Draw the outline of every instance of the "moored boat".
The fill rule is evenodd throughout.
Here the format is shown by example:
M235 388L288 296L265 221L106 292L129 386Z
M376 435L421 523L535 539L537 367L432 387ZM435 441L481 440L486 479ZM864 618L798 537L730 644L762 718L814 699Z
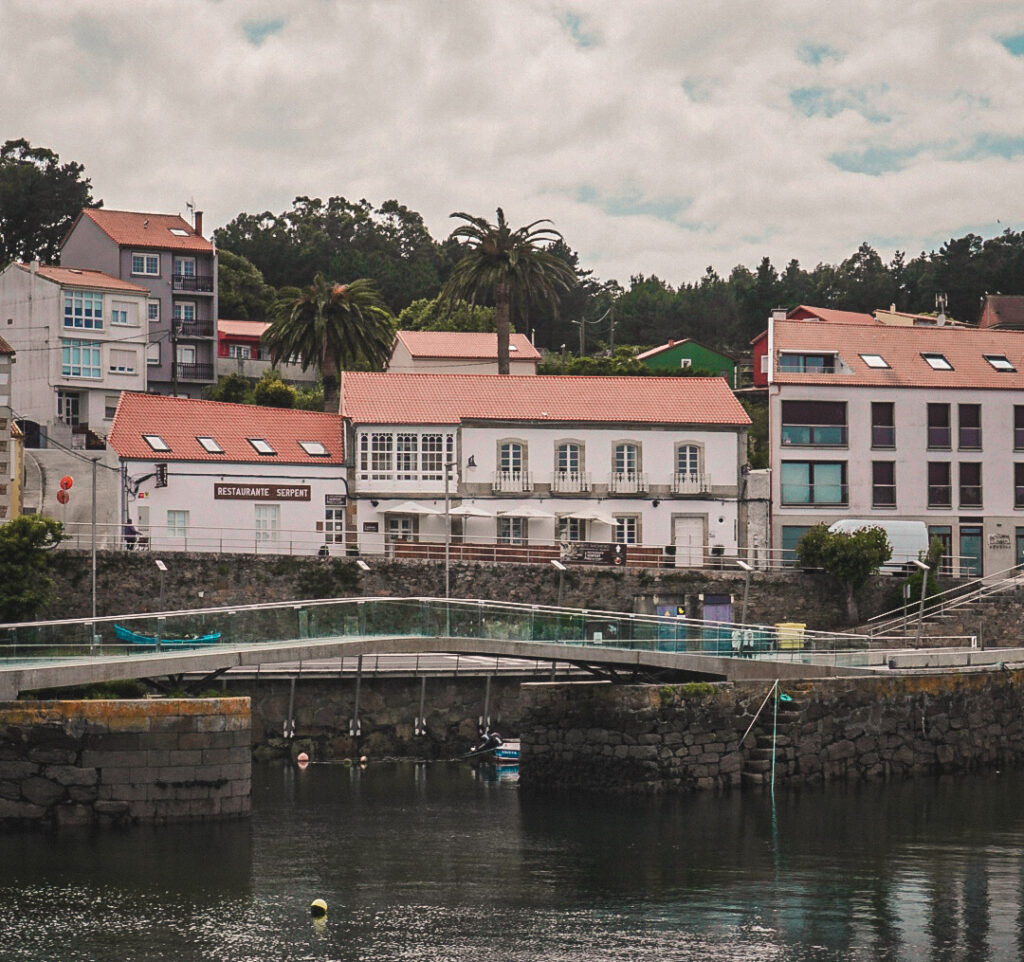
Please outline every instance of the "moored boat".
M187 635L179 637L170 637L157 639L157 637L133 631L123 626L114 624L115 636L119 641L140 646L157 647L184 647L217 643L221 637L221 632L213 632L201 635Z
M493 750L493 758L496 764L501 765L518 765L520 756L520 743L519 739L511 739L504 741Z

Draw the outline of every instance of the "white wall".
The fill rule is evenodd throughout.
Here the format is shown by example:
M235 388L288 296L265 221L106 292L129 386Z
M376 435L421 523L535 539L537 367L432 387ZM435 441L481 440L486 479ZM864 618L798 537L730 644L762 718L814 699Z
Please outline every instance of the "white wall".
M387 369L388 373L498 374L498 366L497 359L440 358L414 358L403 343L399 342L395 345L393 355L388 364ZM513 351L510 355L510 375L535 375L537 368L536 360L518 359Z

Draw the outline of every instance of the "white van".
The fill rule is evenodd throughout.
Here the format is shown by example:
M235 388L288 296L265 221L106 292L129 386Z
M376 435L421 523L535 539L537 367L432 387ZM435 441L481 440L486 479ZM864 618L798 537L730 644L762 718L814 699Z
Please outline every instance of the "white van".
M839 532L850 533L866 528L875 527L883 529L892 548L892 554L889 560L882 566L881 570L891 572L902 571L915 560L922 560L928 551L929 541L926 523L919 521L913 521L854 519L844 519L831 524L828 529L831 533Z

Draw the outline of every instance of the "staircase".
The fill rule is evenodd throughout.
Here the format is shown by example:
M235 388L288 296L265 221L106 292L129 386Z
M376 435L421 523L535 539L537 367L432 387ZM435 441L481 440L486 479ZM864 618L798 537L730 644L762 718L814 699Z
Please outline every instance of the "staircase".
M772 778L772 761L774 753L777 777L791 772L795 754L791 733L794 725L800 720L803 708L800 696L806 694L806 686L796 685L779 689L789 696L791 700L779 700L776 726L775 707L770 699L747 737L747 745L753 739L755 744L747 750L740 783L745 787L770 785ZM773 727L776 731L773 737Z

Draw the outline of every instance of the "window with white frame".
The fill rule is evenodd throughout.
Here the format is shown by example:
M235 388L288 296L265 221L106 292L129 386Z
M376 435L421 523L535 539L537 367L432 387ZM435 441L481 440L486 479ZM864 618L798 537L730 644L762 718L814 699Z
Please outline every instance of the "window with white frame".
M326 544L343 543L345 539L345 508L339 507L325 507L325 516L323 524L324 540Z
M681 444L677 447L676 466L676 473L682 477L695 478L699 476L701 472L700 446L693 444Z
M379 432L370 436L370 464L371 474L374 479L387 479L391 477L394 463L393 459L395 438L393 434Z
M130 350L110 348L109 357L108 369L110 373L125 374L135 374L138 360L136 351Z
M187 534L189 522L189 510L182 510L173 509L167 511L167 536L170 538L185 538Z
M420 466L422 480L443 480L445 463L453 460L454 446L454 434L427 433L420 436L421 459Z
M582 446L574 442L565 442L558 445L556 451L556 462L558 474L567 475L575 475L581 470L582 452Z
M159 365L161 360L160 351L160 342L153 342L146 345L146 353L147 365Z
M499 544L513 544L518 545L527 543L527 519L521 517L504 516L497 518L497 536Z
M97 378L102 377L101 343L74 339L61 339L62 365L62 375L70 377Z
M195 345L185 345L179 344L177 347L177 355L176 359L179 364L195 364L197 355Z
M396 437L396 477L400 480L414 480L418 475L418 435L413 433L399 433Z
M251 359L252 351L251 346L246 344L233 344L229 344L229 357L237 359Z
M153 276L158 276L160 272L159 261L159 255L140 252L134 252L132 255L132 269L131 273L134 275Z
M261 542L277 542L280 522L280 506L275 504L255 504L255 525L256 541Z
M525 448L522 443L515 441L508 441L500 444L499 449L499 471L508 476L518 476L522 474Z
M104 420L111 420L115 417L119 397L116 393L115 395L106 395L104 399Z
M618 475L627 477L636 475L639 470L639 455L640 449L638 444L630 442L625 442L614 445L614 470Z
M194 257L175 257L173 264L173 271L175 275L187 277L194 277L196 272L196 261Z
M157 300L149 300L147 303L147 315L149 323L158 323L160 319L160 302Z
M556 523L556 537L558 541L579 542L587 540L587 524L586 519L566 517L559 517Z
M112 326L137 326L136 315L136 307L134 304L114 301L111 306L110 319Z
M444 477L444 464L454 460L455 441L454 434L448 433L398 431L363 431L357 436L359 480L381 480L443 481Z
M176 301L173 306L174 314L174 318L185 322L194 322L196 319L196 306L195 302L185 301Z
M103 330L103 297L101 293L85 291L66 291L64 295L64 328L87 330Z
M636 515L615 516L615 543L620 544L635 544L639 543L639 519Z

